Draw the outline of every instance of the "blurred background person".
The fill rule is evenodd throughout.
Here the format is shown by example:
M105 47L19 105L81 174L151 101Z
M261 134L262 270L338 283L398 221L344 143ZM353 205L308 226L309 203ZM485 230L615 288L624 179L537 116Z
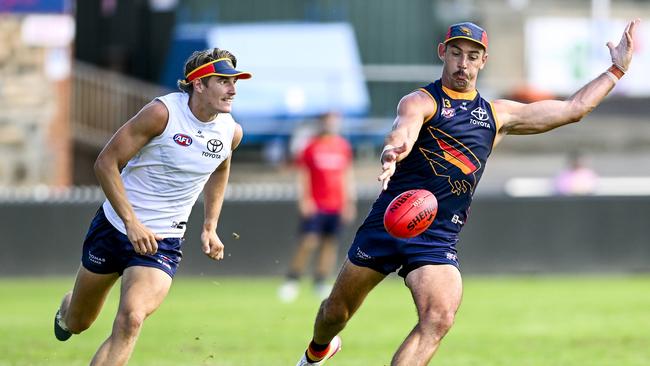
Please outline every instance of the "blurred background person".
M594 170L590 168L584 155L578 151L573 151L568 155L567 162L567 167L560 172L554 179L553 186L556 193L560 195L585 195L592 194L596 188L598 177Z
M356 217L356 199L352 165L353 157L351 145L339 132L341 117L338 113L330 112L323 115L318 119L317 134L313 137L308 139L303 149L299 150L296 162L298 169L298 208L301 216L299 241L292 258L285 282L279 289L278 296L283 302L292 302L299 294L299 282L307 267L315 250L318 251L314 268L314 290L317 296L324 298L329 295L331 285L326 282L336 264L339 236L344 225L351 222Z

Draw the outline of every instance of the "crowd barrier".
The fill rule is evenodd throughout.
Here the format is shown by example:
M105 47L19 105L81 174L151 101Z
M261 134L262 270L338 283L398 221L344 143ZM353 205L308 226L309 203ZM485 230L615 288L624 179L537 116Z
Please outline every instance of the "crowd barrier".
M555 197L533 198L477 197L458 244L459 256L463 273L481 274L590 273L622 273L650 271L650 225L646 222L650 214L650 197ZM232 199L225 202L217 232L226 246L225 259L215 263L200 252L200 238L203 210L201 202L197 203L188 223L179 275L281 275L285 273L297 238L298 216L294 200L288 199L269 201L255 199ZM86 199L70 200L6 200L0 204L0 225L3 231L0 246L0 275L9 276L73 275L79 263L82 242L91 218L101 203L91 194L86 193ZM360 218L343 232L339 261L343 258L357 227L370 206L371 199L359 201Z

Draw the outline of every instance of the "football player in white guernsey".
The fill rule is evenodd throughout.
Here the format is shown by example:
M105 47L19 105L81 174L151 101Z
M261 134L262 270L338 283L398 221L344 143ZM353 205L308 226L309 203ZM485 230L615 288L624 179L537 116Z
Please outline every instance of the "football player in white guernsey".
M90 365L126 365L133 350L144 320L159 307L168 292L182 254L180 248L187 220L193 205L203 191L205 211L201 237L203 253L215 260L222 260L224 247L216 232L230 170L231 156L243 137L241 126L234 121L230 114L238 80L251 78L251 74L235 70L237 59L228 51L215 48L192 53L185 64L184 79L177 82L181 91L157 98L145 106L115 133L95 161L95 173L107 198L92 222L83 245L82 260L73 290L64 296L55 317L54 330L56 338L62 341L89 328L97 317L110 290L118 278L122 277L119 306L111 334L99 348L91 361Z

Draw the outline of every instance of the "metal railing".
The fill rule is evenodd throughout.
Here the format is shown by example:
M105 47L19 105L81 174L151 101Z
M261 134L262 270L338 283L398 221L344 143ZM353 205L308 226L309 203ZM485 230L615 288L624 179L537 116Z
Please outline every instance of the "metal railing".
M137 113L141 108L154 98L168 91L163 87L142 81L77 61L74 66L71 117L72 133L76 141L95 147L101 148L118 128Z

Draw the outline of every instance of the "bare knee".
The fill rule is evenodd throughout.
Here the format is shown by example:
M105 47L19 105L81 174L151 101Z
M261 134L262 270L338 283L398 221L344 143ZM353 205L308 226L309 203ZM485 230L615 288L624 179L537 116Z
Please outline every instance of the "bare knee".
M418 327L420 330L432 335L438 339L442 339L453 326L455 319L455 312L451 311L430 310L421 316L418 323Z
M137 311L120 311L115 322L115 331L119 332L119 333L129 337L136 336L139 332L143 324L144 320L146 316L142 313Z
M349 319L351 315L351 311L343 304L335 301L331 301L331 298L329 298L324 300L321 304L320 311L320 317L323 322L329 324L345 324Z

